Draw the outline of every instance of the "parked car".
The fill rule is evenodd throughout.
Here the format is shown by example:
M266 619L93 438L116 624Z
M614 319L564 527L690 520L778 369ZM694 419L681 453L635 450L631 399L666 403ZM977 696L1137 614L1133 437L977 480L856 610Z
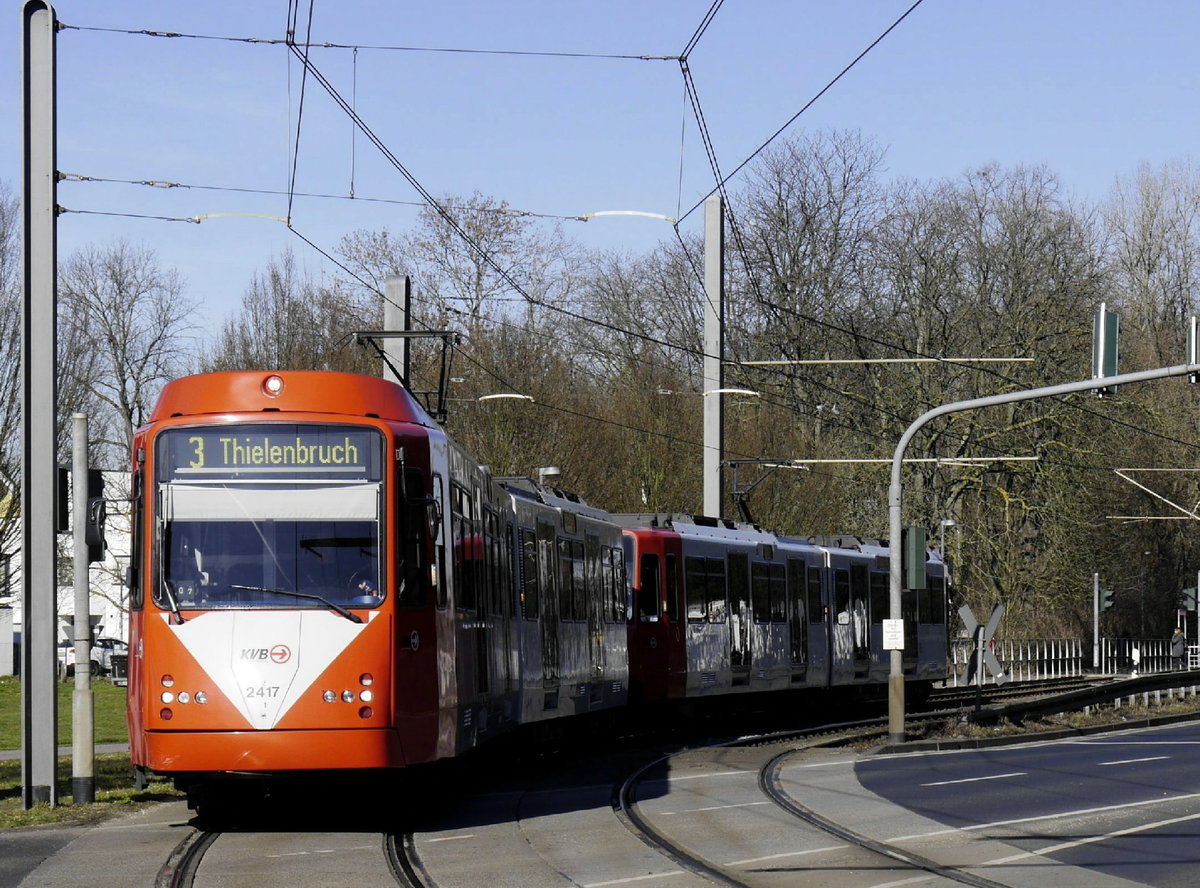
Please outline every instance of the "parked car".
M121 639L101 638L93 641L91 652L91 658L99 663L102 674L110 674L112 670L112 656L115 654L128 655L128 644Z
M128 648L124 641L117 639L101 638L93 641L90 651L91 671L93 675L108 674L111 670L111 659L113 654L127 654ZM76 662L76 652L73 640L63 640L58 643L57 651L60 672L69 677L74 675Z

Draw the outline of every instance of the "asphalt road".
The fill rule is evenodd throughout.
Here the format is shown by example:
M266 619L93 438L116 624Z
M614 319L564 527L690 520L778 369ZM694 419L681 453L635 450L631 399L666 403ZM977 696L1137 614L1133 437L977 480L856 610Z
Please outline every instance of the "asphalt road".
M896 756L858 761L854 773L863 788L905 810L950 827L1001 840L1019 850L995 862L996 867L1051 860L1160 888L1195 886L1200 863L1200 723L1187 723L1090 737L959 752Z

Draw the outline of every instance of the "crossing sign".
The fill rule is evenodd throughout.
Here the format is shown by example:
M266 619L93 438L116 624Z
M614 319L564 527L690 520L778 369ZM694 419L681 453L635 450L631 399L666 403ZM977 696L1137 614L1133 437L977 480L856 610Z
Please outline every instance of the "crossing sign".
M963 605L958 612L968 632L973 638L975 645L971 660L975 665L975 679L978 684L982 684L983 667L991 672L997 685L1005 683L1008 679L999 661L995 656L990 644L997 630L1004 611L1003 604L995 607L985 627L979 623L968 605ZM968 675L971 670L968 664Z

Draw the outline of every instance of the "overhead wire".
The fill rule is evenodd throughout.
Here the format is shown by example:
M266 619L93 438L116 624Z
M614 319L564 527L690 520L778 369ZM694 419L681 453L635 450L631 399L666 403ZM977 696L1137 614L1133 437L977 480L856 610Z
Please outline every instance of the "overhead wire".
M324 199L374 203L421 208L428 206L424 201L419 201L372 197L355 194L340 194L217 185L209 185L154 179L125 179L59 172L58 177L60 181L85 183L122 184L162 189L181 189L275 196L293 195L298 198ZM589 222L596 213L574 214L556 214L509 208L504 206L483 208L444 204L448 210L463 210L522 218L540 218L566 221Z
M672 56L610 55L567 53L542 53L507 51L461 50L413 47L386 47L361 44L324 44L311 42L312 6L310 2L309 19L309 33L303 45L296 41L295 36L298 8L293 1L289 9L289 33L285 40L262 40L255 38L224 38L205 35L192 35L175 32L156 32L144 30L93 28L63 25L63 28L75 27L80 30L115 31L123 33L165 37L190 37L198 39L226 39L249 43L281 43L289 47L293 54L298 56L304 68L305 76L312 74L320 83L323 79L308 56L307 50L314 47L352 49L388 49L416 51L474 52L507 55L529 55L618 58L625 59L685 61L680 57ZM718 186L708 193L713 194L734 177L752 160L820 98L911 13L924 1L918 0L863 51L754 152L744 160L727 176L718 175ZM487 254L447 215L445 208L431 197L381 142L377 141L365 126L352 106L346 107L327 81L321 84L350 116L352 120L398 169L425 200L426 204L434 208L454 228L465 241L486 258ZM528 302L552 310L560 311L580 321L590 322L594 320L533 298L520 287L497 265L493 264L494 269ZM690 51L708 26L723 0L716 0L686 48ZM365 284L359 277L298 231L294 233L340 268ZM684 65L685 79L691 81L690 96L699 119L703 120L698 97L688 67ZM291 228L291 211L293 198L304 194L295 191L296 161L294 156L293 163L292 180L288 191L289 201L288 223ZM615 333L655 342L654 338L630 331L624 331L610 324L599 324ZM147 216L111 213L106 215L123 215L140 218L195 222L201 217L180 218ZM680 234L676 222L676 234L695 270L695 265ZM300 122L298 118L296 136L296 155L299 153ZM686 218L700 206L703 200L685 213L680 215L680 219ZM715 150L710 158L717 170ZM671 348L679 347L665 342L658 343ZM904 348L885 343L890 348ZM1188 443L1167 438L1183 445ZM735 241L738 240L735 221ZM88 212L67 210L65 212ZM354 198L364 200L372 200L368 198ZM818 324L824 321L814 319ZM304 100L301 93L301 106ZM304 48L303 56L299 51Z
M294 143L292 147L292 162L289 182L288 207L287 216L290 226L298 168L305 95L309 67L305 64L302 74L298 104ZM289 40L294 40L298 7L298 0L289 0L289 18L287 32ZM312 23L315 0L310 0L306 41L311 37ZM308 47L305 47L302 59L307 62ZM289 46L295 45L289 42Z
M739 163L737 167L685 213L678 216L682 220L687 218L700 207L709 196L716 192L735 176L819 100L914 11L925 1L916 0L911 6L812 97L764 142L749 155Z
M329 42L325 41L313 42L310 35L306 41L296 41L294 37L276 38L202 34L150 29L133 29L75 25L59 22L58 30L75 30L174 39L189 39L287 47L295 46L304 48L424 53L509 56L630 61L654 61L673 62L678 60L678 56L645 54L488 49L457 47L442 47ZM289 10L289 28L294 33L295 18Z

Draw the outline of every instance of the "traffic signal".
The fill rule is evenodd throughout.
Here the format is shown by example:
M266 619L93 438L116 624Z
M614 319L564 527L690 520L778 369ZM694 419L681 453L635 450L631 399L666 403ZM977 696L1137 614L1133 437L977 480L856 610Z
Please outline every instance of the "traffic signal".
M87 475L87 509L85 531L85 538L88 549L88 563L104 561L104 551L106 547L105 532L106 510L106 502L103 497L104 482L101 470L89 469Z
M1100 590L1100 611L1102 612L1107 610L1113 606L1114 590L1108 589Z
M908 526L902 530L902 565L905 587L910 590L923 590L928 589L926 560L927 556L927 533L924 527Z
M1193 587L1183 589L1182 593L1183 605L1188 611L1195 611L1197 608L1197 589Z

